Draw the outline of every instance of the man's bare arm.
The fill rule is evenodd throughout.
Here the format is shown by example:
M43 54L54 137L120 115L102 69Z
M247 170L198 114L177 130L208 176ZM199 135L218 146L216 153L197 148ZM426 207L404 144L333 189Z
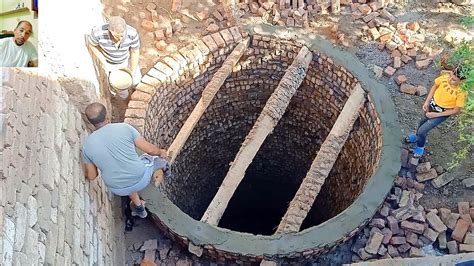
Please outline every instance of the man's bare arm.
M83 163L83 167L84 173L86 178L92 181L93 180L98 176L98 174L97 167L93 164L85 163L84 165Z
M132 74L133 76L138 66L139 58L139 49L130 49L129 67Z
M144 137L140 136L135 139L135 145L141 150L146 153L151 155L163 157L167 157L167 151L163 149L161 149L147 141L146 141Z

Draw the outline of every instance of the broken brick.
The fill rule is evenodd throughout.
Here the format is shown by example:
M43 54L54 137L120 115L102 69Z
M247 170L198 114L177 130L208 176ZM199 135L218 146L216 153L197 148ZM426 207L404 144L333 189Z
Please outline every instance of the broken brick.
M399 85L400 85L405 82L407 81L407 77L404 75L398 75L395 80L395 82Z
M401 236L393 236L390 240L390 244L394 245L398 245L405 244L406 242L406 238Z
M401 66L401 58L399 57L394 57L394 63L393 67L396 69L400 68Z
M410 22L406 24L406 28L415 32L417 32L420 28L419 23L417 22Z
M427 68L429 64L430 64L432 60L431 59L428 59L424 60L416 61L416 68L420 70L423 69Z
M411 247L410 250L409 256L412 257L424 257L424 254L422 250L418 248L414 247Z
M423 233L423 236L430 240L430 241L434 242L438 238L439 234L440 233L433 230L430 228L426 228Z
M384 236L383 240L382 241L383 244L387 244L389 243L392 236L392 231L390 229L386 228L383 228L385 229L381 229L383 230L381 231Z
M458 254L458 246L457 242L453 240L454 241L449 241L447 244L448 250L450 255L451 254Z
M397 248L393 247L395 246L389 245L387 247L388 254L392 257L398 257L400 256L398 251Z
M403 85L402 83L399 89L400 91L401 92L406 94L415 95L416 91L416 87L412 85L407 83L403 83ZM419 179L418 181L420 181Z
M390 76L394 76L393 75L396 71L397 70L390 66L387 66L384 71L384 75L385 74L390 77Z
M425 96L428 92L426 87L422 86L417 86L416 89L417 89L416 94L418 96Z
M373 254L377 254L381 244L384 237L383 234L380 233L375 231L372 231L365 247L365 249L368 253Z
M403 244L399 246L397 247L399 248L397 248L400 253L404 253L408 251L408 249L409 251L411 247L412 246L406 243L404 244Z
M418 173L416 174L416 178L418 182L422 182L430 180L436 178L438 175L435 169L431 168L428 172ZM416 87L413 86L413 94L417 93L416 92Z
M142 19L141 27L147 31L153 32L154 30L154 23L152 21L144 19L143 21Z
M467 214L469 214L470 205L469 202L458 202L458 211L460 215Z

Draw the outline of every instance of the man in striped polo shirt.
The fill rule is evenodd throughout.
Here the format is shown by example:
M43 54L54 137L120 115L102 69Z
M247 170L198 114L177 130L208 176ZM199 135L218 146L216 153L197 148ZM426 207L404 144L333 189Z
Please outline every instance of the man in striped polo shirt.
M93 28L89 40L90 45L91 45L98 49L105 58L106 63L105 68L107 75L112 71L118 69L128 69L133 77L133 85L136 85L140 82L141 76L140 70L138 65L140 42L138 33L136 29L126 24L125 19L115 16L110 18L109 23ZM129 92L126 90L118 93L122 99L128 100L129 96Z

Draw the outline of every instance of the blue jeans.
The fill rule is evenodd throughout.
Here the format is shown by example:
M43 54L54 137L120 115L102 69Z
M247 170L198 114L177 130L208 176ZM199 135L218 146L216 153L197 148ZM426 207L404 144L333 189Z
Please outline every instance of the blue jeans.
M449 118L449 116L445 116L433 118L428 118L425 116L420 122L417 131L416 136L417 134L417 146L420 147L424 147L426 140L428 134L430 130L434 128Z

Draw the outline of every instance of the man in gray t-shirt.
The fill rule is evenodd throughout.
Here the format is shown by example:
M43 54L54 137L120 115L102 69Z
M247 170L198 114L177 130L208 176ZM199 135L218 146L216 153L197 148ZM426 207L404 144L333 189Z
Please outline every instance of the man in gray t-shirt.
M110 123L106 118L106 109L101 103L94 103L87 106L85 113L87 118L97 129L85 139L82 152L86 177L91 180L95 179L98 175L97 167L105 184L112 193L121 196L129 196L135 206L133 208L132 215L137 215L145 219L146 213L143 203L139 198L138 191L142 190L149 184L154 171L158 169L163 169L166 173L169 169L169 165L165 159L167 156L167 151L159 148L144 139L135 128L125 123ZM141 156L137 154L136 148L137 148L148 154Z

